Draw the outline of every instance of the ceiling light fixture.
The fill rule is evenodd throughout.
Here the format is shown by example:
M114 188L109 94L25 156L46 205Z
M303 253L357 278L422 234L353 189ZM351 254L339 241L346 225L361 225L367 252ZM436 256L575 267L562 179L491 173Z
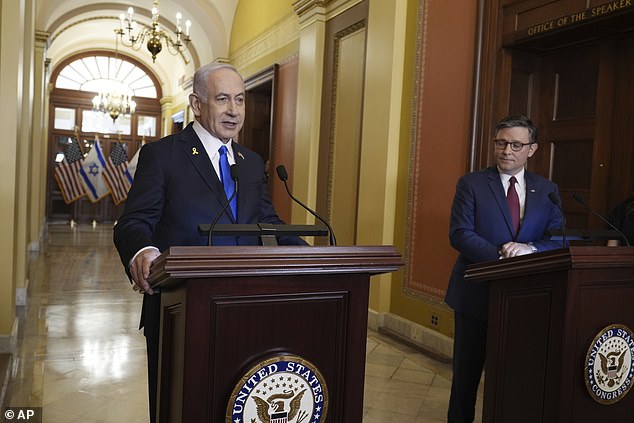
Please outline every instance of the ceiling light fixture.
M185 21L185 31L183 31L182 24L182 15L179 11L176 15L176 30L174 39L159 27L159 19L158 0L154 0L152 10L152 19L151 28L144 28L137 32L137 22L133 19L134 9L130 6L126 14L120 14L120 27L114 31L125 46L130 47L136 50L140 49L147 39L146 47L152 55L153 62L155 62L157 56L162 50L164 41L168 51L173 55L182 54L191 40L190 36L191 20Z

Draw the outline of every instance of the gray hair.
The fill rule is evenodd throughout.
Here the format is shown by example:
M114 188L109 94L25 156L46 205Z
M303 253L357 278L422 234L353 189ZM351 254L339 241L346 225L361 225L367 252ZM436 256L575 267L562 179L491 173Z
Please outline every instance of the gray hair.
M227 63L212 62L202 66L194 73L193 82L193 93L196 93L201 102L206 102L208 93L207 92L207 81L209 74L221 69L228 69L233 71L244 81L242 76L235 67Z

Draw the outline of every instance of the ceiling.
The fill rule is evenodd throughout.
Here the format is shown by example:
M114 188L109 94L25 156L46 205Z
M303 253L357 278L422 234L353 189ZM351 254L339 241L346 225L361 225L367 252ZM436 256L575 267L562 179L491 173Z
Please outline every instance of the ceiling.
M144 46L137 51L116 42L114 30L119 27L119 15L126 12L129 6L134 7L134 19L141 25L149 26L151 19L152 0L118 1L120 0L87 2L83 0L35 0L35 30L48 33L50 39L46 57L50 60L51 71L66 58L85 51L104 50L115 51L132 56L146 65L155 75L162 85L163 95L168 96L180 91L180 82L191 77L195 69L205 63L228 56L229 41L233 19L239 0L160 0L158 6L160 13L160 24L164 29L173 30L176 24L176 13L181 12L184 20L192 20L191 35L192 40L184 57L168 53L165 46L153 64L151 55Z

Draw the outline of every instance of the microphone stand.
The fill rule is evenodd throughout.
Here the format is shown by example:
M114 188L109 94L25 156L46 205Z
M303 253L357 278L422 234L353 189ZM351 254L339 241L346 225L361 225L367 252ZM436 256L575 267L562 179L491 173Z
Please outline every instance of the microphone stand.
M566 219L560 199L556 192L552 191L554 192L549 193L548 197L553 204L558 207L563 219L562 232L562 247L565 248L566 246Z
M610 227L612 229L618 233L622 238L624 240L627 247L631 247L628 239L623 232L610 222L604 217L590 206L581 195L577 193L573 193L572 195L575 200L582 205Z
M301 206L307 211L323 223L325 224L329 231L329 240L331 246L336 246L336 239L332 228L328 222L321 217L314 211L297 199L293 195L290 191L287 184L288 175L286 170L283 165L276 166L276 171L279 178L284 184L286 191L292 200L293 200Z

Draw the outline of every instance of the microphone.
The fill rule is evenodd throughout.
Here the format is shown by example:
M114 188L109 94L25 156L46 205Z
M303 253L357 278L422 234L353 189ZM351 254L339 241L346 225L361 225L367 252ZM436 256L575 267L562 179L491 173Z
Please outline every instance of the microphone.
M559 197L555 191L548 193L548 196L550 200L559 210L561 214L563 219L562 232L562 247L565 248L566 246L566 219L562 206L561 202Z
M231 178L234 182L234 190L229 198L227 202L221 210L217 213L212 221L208 234L208 246L212 246L212 241L213 231L215 226L221 217L226 211L229 207L232 201L237 194L238 190L239 168L238 164L234 164L230 166L230 172Z
M588 210L592 212L596 216L605 223L612 229L618 233L622 237L625 242L626 246L630 247L628 239L623 233L623 232L611 223L604 217L590 206L581 195L577 193L573 193L572 195L575 200L582 205Z
M308 207L296 198L293 195L290 191L287 184L288 175L284 165L280 165L276 167L276 171L279 178L284 184L286 191L292 200L297 203L320 221L325 224L329 231L329 238L331 246L336 246L336 239L332 228L328 222L321 217L314 211Z

